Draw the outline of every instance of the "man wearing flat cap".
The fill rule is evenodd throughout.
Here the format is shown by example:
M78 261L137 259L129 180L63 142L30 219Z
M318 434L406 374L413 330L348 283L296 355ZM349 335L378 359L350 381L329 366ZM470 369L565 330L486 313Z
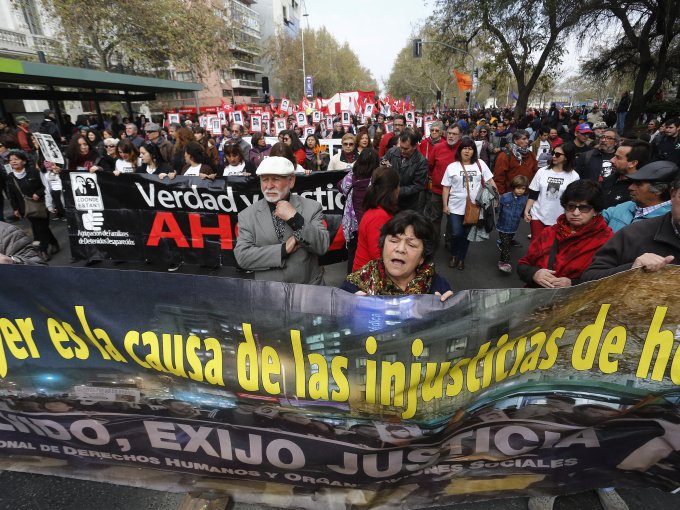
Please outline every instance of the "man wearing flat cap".
M596 253L590 266L582 276L581 281L588 281L603 278L630 269L640 268L648 272L658 271L669 264L680 264L680 174L677 166L670 162L662 162L675 166L675 177L670 186L670 211L660 216L634 223L620 230ZM649 165L645 165L638 173L642 172Z
M150 122L145 125L145 131L149 140L158 146L161 156L165 162L171 163L173 155L173 146L161 133L162 130L160 125L152 122Z
M326 252L330 242L329 233L323 222L321 203L290 193L295 183L294 165L288 159L281 157L268 157L263 160L256 173L259 177L263 198L238 214L238 236L234 250L235 259L242 269L254 271L256 279L297 283L323 285L323 272L318 262L318 257Z
M611 229L615 232L635 222L665 215L670 211L671 206L670 197L671 185L678 173L678 167L675 163L668 161L656 161L642 166L638 171L628 174L627 178L630 182L629 189L631 200L609 208L602 211L603 217Z

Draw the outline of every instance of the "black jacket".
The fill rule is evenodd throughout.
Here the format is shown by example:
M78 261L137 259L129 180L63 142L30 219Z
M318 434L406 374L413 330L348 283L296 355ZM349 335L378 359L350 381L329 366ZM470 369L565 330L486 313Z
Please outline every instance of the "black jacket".
M402 162L401 151L399 147L394 147L388 150L383 159L389 162L398 172L400 176L399 209L404 210L409 209L418 211L419 195L425 191L428 175L428 160L416 149L414 153L409 159Z
M25 177L21 179L16 178L13 171L9 176L7 185L7 189L13 210L19 210L20 214L24 217L25 211L24 201L23 196L31 197L36 193L43 201L45 196L45 189L38 171L32 168L27 168Z

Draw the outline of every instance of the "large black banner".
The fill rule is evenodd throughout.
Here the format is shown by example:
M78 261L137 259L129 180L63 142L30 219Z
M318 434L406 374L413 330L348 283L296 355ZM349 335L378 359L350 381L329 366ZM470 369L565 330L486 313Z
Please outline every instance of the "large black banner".
M230 176L212 181L180 176L172 180L160 180L157 176L142 174L122 174L118 176L108 173L65 172L62 177L69 229L72 256L77 259L143 260L170 262L181 259L186 263L210 266L236 265L233 250L238 232L237 213L262 198L258 177ZM336 184L346 173L341 171L330 171L297 176L293 192L318 201L323 207L331 241L328 253L320 259L322 264L334 263L347 258L341 224L345 198L337 189Z
M278 506L302 506L296 495L314 493L349 504L351 500L397 508L444 504L467 499L566 492L606 486L651 486L674 491L680 484L680 411L678 405L680 314L676 299L680 268L673 267L652 275L637 270L569 289L472 290L458 293L443 304L434 296L360 297L332 288L223 278L110 270L1 266L0 307L0 467L38 471L48 464L60 474L131 483L157 470L193 477L193 484L237 490L214 480L240 480L239 490L253 501L282 492L284 486L300 488Z

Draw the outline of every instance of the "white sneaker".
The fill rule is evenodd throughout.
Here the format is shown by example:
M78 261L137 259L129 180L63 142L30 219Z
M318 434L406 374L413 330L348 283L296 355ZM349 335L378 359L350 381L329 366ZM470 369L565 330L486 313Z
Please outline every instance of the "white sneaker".
M552 510L556 497L557 496L542 496L540 497L531 497L528 501L528 510Z
M506 273L511 273L512 271L512 266L508 263L499 262L498 265L498 269L503 272Z
M618 493L613 489L597 489L596 493L604 510L629 510L628 506Z

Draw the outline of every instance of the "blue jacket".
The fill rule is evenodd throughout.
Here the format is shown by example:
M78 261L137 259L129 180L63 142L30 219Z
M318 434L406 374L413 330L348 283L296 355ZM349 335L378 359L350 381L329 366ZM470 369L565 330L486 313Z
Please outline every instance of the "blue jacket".
M671 210L670 203L665 204L665 205L654 210L650 213L644 216L638 218L634 218L636 208L636 204L632 201L628 201L606 209L602 211L603 218L611 229L615 232L636 221L651 218L662 216Z
M499 210L499 216L496 228L499 232L508 233L515 233L524 215L524 211L528 198L526 195L516 197L513 192L506 192L500 197Z

